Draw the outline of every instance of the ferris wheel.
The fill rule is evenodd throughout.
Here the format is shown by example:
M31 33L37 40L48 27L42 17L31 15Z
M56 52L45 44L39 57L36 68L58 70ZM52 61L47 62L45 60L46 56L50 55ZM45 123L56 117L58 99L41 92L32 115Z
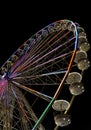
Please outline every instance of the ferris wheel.
M82 83L84 71L89 68L90 62L87 56L87 52L90 48L85 31L79 24L74 22L70 20L64 19L66 20L61 20L54 22L43 28L33 35L19 47L1 67L0 72L0 130L46 130L46 127L42 123L49 110L52 109L56 113L54 119L56 127L53 129L57 130L60 127L66 126L71 123L70 115L69 114L69 110L75 97L83 93L85 89ZM61 92L64 87L68 88L68 89L72 98L68 101L64 99L60 99Z

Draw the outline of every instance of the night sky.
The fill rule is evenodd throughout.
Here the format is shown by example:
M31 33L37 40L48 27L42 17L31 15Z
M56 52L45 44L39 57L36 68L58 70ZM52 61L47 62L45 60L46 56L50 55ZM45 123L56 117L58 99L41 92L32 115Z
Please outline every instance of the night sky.
M52 2L49 6L49 2L47 3L46 1L46 3L42 1L42 4L32 3L30 1L30 4L26 2L27 3L17 3L19 2L10 3L8 7L7 3L0 6L4 7L1 9L0 16L0 63L0 67L6 61L19 46L31 36L39 30L46 26L47 25L55 21L64 19L68 19L78 23L85 29L89 43L91 44L91 17L89 13L91 12L91 9L89 9L90 11L84 8L88 8L87 6L80 8L80 5L76 4L75 6L71 6L71 5L66 8L65 5L65 1L63 4L59 4L59 2L55 1L52 5ZM81 95L80 95L75 99L71 109L71 114L72 122L69 126L61 128L58 129L61 130L82 130L82 129L86 130L90 130L91 128L91 100L90 102L91 96L91 70L91 66L89 69L85 71L84 78L84 82L85 92ZM45 117L44 122L47 128L46 130L53 130L54 126L55 126L53 118L53 115L47 114L49 115ZM88 55L89 60L91 60L91 50L89 50Z

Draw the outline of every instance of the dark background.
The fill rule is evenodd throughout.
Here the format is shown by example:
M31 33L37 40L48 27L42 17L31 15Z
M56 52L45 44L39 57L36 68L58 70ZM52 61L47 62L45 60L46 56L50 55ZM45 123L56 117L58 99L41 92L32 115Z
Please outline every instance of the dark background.
M35 1L31 2L16 2L12 1L14 2L5 2L0 5L1 6L0 13L0 66L7 60L18 47L32 35L45 26L55 21L63 19L69 19L75 22L77 22L85 29L89 43L91 44L91 32L90 34L91 28L91 18L90 14L91 10L89 7L89 3L84 2L80 4L76 2L78 1L73 1L74 3L69 2L71 3L56 1L52 2L54 1L47 2L45 4L45 1L39 2L37 0L37 4ZM85 72L84 79L85 92L81 95L76 98L71 111L72 120L72 124L67 127L61 128L59 129L62 130L82 130L82 129L86 130L90 130L91 128L91 100L90 102L91 96L91 87L90 83L91 77L91 67ZM46 122L47 124L47 130L52 130L55 125L51 116L49 116ZM91 49L88 53L88 57L90 61L91 59Z

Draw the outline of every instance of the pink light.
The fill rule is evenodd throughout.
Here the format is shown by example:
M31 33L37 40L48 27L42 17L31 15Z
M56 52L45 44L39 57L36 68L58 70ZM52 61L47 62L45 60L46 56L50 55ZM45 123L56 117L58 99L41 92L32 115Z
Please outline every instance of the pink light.
M7 86L8 83L6 79L1 79L0 82L0 88L6 86Z
M3 95L6 87L8 85L8 81L5 79L1 79L0 82L0 97L1 99Z

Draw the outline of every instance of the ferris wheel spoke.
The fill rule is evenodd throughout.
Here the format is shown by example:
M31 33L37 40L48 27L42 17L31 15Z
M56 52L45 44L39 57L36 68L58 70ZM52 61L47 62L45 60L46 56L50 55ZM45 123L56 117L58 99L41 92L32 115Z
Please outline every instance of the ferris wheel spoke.
M47 73L42 74L38 75L34 75L33 77L33 75L29 76L26 76L25 78L28 78L31 79L29 78L34 79L39 78L45 76L55 75L59 74L66 73L67 70L58 70L58 71ZM25 79L23 78L25 77L17 77L19 76L12 78L14 79Z
M26 91L31 93L43 99L48 101L48 102L53 98L49 96L34 90L21 84L14 81L11 82L22 89L26 90Z
M11 84L11 89L14 96L16 100L18 108L17 106L16 109L17 110L13 110L14 112L14 117L12 118L16 119L13 121L16 122L13 126L12 129L16 127L19 129L17 130L20 130L21 129L20 124L20 122L23 122L25 124L21 124L22 126L22 130L23 128L28 129L29 128L30 129L29 125L31 125L31 127L33 127L32 123L33 122L31 121L36 122L38 119L35 114L28 102L25 98L24 95L23 96L21 92L15 85ZM45 130L42 124L41 124L37 127L39 127L39 130ZM18 111L19 111L19 114L15 112ZM19 115L20 113L21 118L17 116L19 116ZM24 103L25 105L26 103L26 109L25 107ZM21 117L25 116L24 117L24 118Z
M39 64L33 67L32 68L29 64L29 66L27 66L28 69L29 67L30 66L31 68L25 71L16 73L15 74L11 74L10 78L16 77L20 75L24 75L22 74L27 73L30 71L30 73L35 73L33 72L37 69L39 71L35 71L38 73L38 72L43 70L44 69L46 68L44 67L43 69L43 66L48 64L48 66L47 65L46 70L47 68L52 66L56 64L57 65L58 65L60 61L61 64L62 60L61 62L60 58L65 60L66 55L68 57L69 54L70 56L72 52L68 52L68 53L63 54L57 57L54 57L54 58ZM53 63L51 64L48 63ZM42 67L42 68L41 69L41 67Z
M46 39L44 38L43 40L36 44L36 46L33 47L30 52L29 54L30 56L28 56L28 60L26 58L25 64L30 62L29 61L31 61L37 58L45 53L46 51L48 51L48 49L52 48L53 45L61 39L66 36L69 32L68 33L65 33L65 35L61 36L61 38L51 44L49 43L52 42L52 40L54 40L54 38L56 38L58 34L59 35L62 32L63 32L63 30L59 31L58 33L54 35L54 34L51 34L51 35L53 35L53 36L50 38L50 34L49 37L46 38ZM49 47L46 46L49 45ZM35 55L35 54L37 54ZM32 57L31 56L32 55ZM50 39L49 38L50 38ZM62 45L61 45L62 46ZM53 50L54 51L54 50ZM51 53L51 52L50 52ZM47 56L47 55L46 55ZM30 57L30 58L29 58Z
M24 62L24 64L20 65L15 71L14 73L16 72L17 73L18 70L18 73L21 72L21 70L24 71L26 69L30 67L34 69L34 67L31 67L34 66L34 64L37 65L35 63L39 62L41 60L48 56L49 54L54 53L59 48L62 46L63 47L65 44L69 43L71 40L73 40L75 37L70 39L71 39L64 43L65 43L55 48L55 49L51 50L49 53L47 53L39 58L37 58L37 60L34 61L34 62L32 62L32 57L29 58L28 61L26 60L26 62ZM63 49L61 52L62 53L67 48ZM65 56L65 54L64 55L59 53L60 54L60 58L61 58L61 55L63 56ZM54 55L54 60L57 59L57 57L55 58L55 55ZM37 55L39 57L38 55ZM52 59L51 60L52 61ZM46 64L46 62L45 63ZM19 68L21 68L19 69ZM53 56L52 56L53 57ZM59 56L58 56L59 57ZM34 58L35 58L35 57ZM50 61L49 61L50 62ZM26 63L26 64L25 63ZM28 64L27 64L28 63ZM24 65L25 64L25 65ZM20 70L20 71L19 71Z

